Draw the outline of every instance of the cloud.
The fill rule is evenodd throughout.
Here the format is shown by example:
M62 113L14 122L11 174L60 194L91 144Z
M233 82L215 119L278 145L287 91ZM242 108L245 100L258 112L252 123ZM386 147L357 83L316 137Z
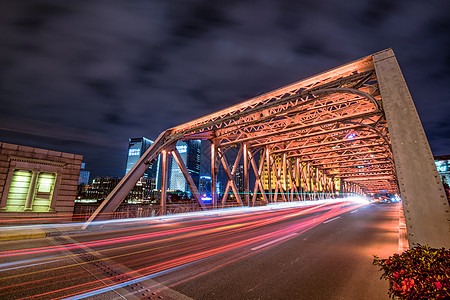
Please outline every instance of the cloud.
M21 1L5 0L0 3L0 97L2 112L0 133L3 138L17 143L47 146L56 150L85 153L88 168L94 169L94 174L122 176L128 137L144 136L155 139L161 131L290 83L389 47L394 49L429 137L432 148L445 155L448 151L449 133L440 129L448 111L450 54L448 3L444 1L324 1L229 1L222 3L201 0L179 1L107 1L59 2L43 0Z

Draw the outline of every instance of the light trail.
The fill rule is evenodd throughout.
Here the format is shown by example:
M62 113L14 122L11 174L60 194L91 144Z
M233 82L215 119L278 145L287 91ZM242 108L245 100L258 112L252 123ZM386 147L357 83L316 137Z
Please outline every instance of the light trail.
M197 232L195 234L185 235L180 235L169 239L157 240L139 244L133 244L128 246L109 248L106 250L117 250L130 247L136 247L142 245L148 246L149 244L153 244L157 242L164 242L174 241L181 238L191 238L225 230L231 231L231 229L236 230L239 227L243 227L247 225L246 229L251 229L278 222L285 219L307 213L313 211L317 212L322 211L324 204L287 215L283 215L279 217L270 218L270 222L257 220L249 224L234 224L235 220L211 224L207 227L221 225L224 227L217 227L210 229L204 229L201 227L196 227ZM15 277L41 273L43 272L57 270L77 265L86 264L91 262L85 262L80 264L72 264L66 266L32 272L1 278L0 280L9 279ZM77 249L82 247L95 246L102 246L105 244L97 244L77 243L77 247L69 246L63 247L66 245L58 246L58 250L68 250ZM147 249L142 251L128 252L121 255L117 255L109 258L117 258L125 256L129 256L144 252L148 252L156 249L160 249L165 247L157 247L159 248ZM247 221L257 218L255 217L248 217L246 218L240 218L238 222L249 222ZM118 242L126 242L131 241L128 239L118 239ZM75 254L71 255L65 255L64 257L78 256ZM228 224L232 224L234 228L230 228ZM171 230L169 234L174 234ZM46 250L50 250L47 247ZM37 253L43 253L38 251ZM27 255L29 252L25 252ZM101 261L101 259L95 261ZM189 243L189 239L187 243Z
M258 250L267 246L269 246L283 240L294 236L299 234L296 232L293 233L282 237L281 237L266 243L256 247L250 249L253 251Z
M334 218L333 218L323 222L325 224L331 222L340 218L341 217L336 217Z
M101 240L91 242L81 243L75 243L70 246L65 245L34 248L24 250L20 249L18 250L0 251L0 257L7 256L23 255L27 255L36 253L53 252L65 249L65 250L72 249L83 246L95 246L108 245L120 242L126 242L143 239L160 237L162 236L174 234L179 234L184 232L188 232L211 227L215 227L218 225L231 224L235 221L225 221L219 224L215 223L204 225L198 225L180 229L176 229L155 233L148 233L131 236L125 238L121 237ZM238 218L242 221L248 220L248 218L258 218L259 214L252 217L244 217L241 215L235 216L233 217ZM316 209L328 205L332 205L329 203L325 203L311 208L312 209ZM283 214L283 211L278 213ZM165 226L164 224L160 226Z
M254 213L242 213L215 217L208 220L193 220L171 224L161 224L140 228L144 230L160 230L155 232L123 236L57 246L10 250L0 252L0 259L31 255L41 255L47 253L63 253L59 256L48 256L33 259L29 267L48 264L48 268L8 275L0 278L0 297L6 297L11 290L18 289L31 295L22 299L37 298L58 298L74 297L78 299L102 293L137 282L175 272L178 281L185 280L178 270L213 258L221 263L210 264L219 266L235 260L238 256L243 257L242 253L256 253L285 242L335 217L368 204L343 202L341 203L325 203L309 207L273 209ZM101 279L94 280L87 278L85 273L76 269L82 265L88 265L101 261L108 261L119 266L125 262L130 271L104 278L102 271L94 269L91 274ZM75 254L67 254L66 250L73 251L81 248L84 252L100 255L98 259L60 266L50 267L60 260L78 256ZM65 288L55 288L53 280L57 278L64 284ZM39 293L32 292L37 284L48 291ZM190 271L185 273L195 276L206 271L201 268L194 272ZM54 275L63 270L72 276L60 276ZM15 281L16 283L2 286L1 282ZM42 273L42 278L32 280L31 278ZM26 264L29 259L11 264ZM17 268L13 267L3 271L12 271ZM8 262L0 265L8 268ZM83 283L72 284L75 280ZM181 228L169 228L177 225ZM105 281L112 282L105 286Z

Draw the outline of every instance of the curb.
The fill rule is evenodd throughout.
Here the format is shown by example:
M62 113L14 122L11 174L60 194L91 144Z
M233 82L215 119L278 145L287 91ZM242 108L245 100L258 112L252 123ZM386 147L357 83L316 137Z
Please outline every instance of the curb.
M407 236L407 231L404 214L403 207L401 204L399 211L399 242L398 249L399 253L403 253L404 251L409 250L409 244Z
M19 234L16 234L0 235L0 241L23 240L24 239L26 239L43 238L47 236L48 235L44 232L40 232L38 233Z

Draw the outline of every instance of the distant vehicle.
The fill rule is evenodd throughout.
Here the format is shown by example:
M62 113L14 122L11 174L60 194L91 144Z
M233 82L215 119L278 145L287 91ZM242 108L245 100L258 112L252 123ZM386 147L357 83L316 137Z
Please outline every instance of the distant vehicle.
M373 200L378 201L384 203L388 203L392 202L390 197L383 195L379 195L373 198L375 199Z

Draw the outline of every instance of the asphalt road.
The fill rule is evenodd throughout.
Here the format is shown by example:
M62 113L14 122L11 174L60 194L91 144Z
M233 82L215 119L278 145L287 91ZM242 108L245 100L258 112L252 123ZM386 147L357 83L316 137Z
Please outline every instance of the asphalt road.
M110 230L102 232L38 239L4 242L0 243L0 299L83 299L310 299L387 299L387 282L381 281L378 269L371 265L374 253L383 258L398 252L399 204L366 204L342 203L338 204L324 204L308 207L239 213L231 215L215 215L188 221L163 221L133 228Z

